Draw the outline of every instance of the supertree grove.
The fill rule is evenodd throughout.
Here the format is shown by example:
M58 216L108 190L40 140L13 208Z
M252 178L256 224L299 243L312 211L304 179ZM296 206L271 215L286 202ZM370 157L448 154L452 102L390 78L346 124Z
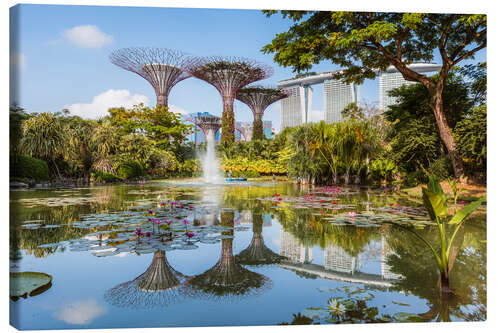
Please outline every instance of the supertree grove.
M264 112L268 106L279 100L289 96L289 92L281 89L269 88L258 86L251 86L240 89L236 95L236 99L246 104L251 110L254 117L252 133L252 140L260 140L264 138L263 129L263 124L262 119Z
M223 103L221 142L234 142L235 138L234 133L235 129L234 116L234 100L239 90L249 84L272 76L273 70L271 67L246 58L218 57L205 57L193 62L188 66L188 70L191 75L207 82L215 87L221 95Z

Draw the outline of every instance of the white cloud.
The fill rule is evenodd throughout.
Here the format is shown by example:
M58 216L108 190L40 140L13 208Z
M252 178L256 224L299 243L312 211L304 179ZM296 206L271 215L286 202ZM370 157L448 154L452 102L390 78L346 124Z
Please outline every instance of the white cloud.
M186 115L190 113L190 112L179 107L175 105L168 105L169 111L176 113L181 113L179 114Z
M25 68L26 66L26 57L24 54L17 52L14 51L10 53L10 66L13 68L19 69L21 70Z
M78 325L88 324L98 317L106 313L106 308L104 307L93 299L88 300L75 302L63 308L59 311L54 314L56 318L70 324L80 324Z
M113 36L107 34L101 31L97 26L93 25L83 25L79 26L76 26L62 33L63 38L69 42L79 47L84 48L100 48L106 45L111 43L113 40Z
M108 109L112 107L122 107L129 108L140 103L147 105L149 104L149 100L146 96L138 94L131 94L130 91L124 89L118 90L111 89L94 97L90 103L77 103L64 106L64 108L68 109L72 115L77 115L83 118L92 119L97 119L106 116L108 113Z

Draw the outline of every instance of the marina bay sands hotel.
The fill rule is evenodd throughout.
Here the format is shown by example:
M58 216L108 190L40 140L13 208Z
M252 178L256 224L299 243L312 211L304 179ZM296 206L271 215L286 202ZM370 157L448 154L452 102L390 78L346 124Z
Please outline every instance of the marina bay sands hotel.
M358 85L354 84L346 84L339 80L333 80L333 74L342 70L309 75L304 77L289 79L278 82L278 87L290 91L290 96L281 100L281 129L288 127L294 127L311 121L312 94L312 90L311 86L317 84L323 84L324 112L324 122L329 123L338 122L342 120L341 111L351 102L359 103L360 99L360 90ZM404 79L401 73L392 66L390 66L387 71L379 74L379 98L380 110L385 110L388 106L396 103L396 99L387 95L389 91L400 86L414 83ZM428 63L414 63L407 66L411 69L419 73L432 72L437 72L442 66L438 64Z

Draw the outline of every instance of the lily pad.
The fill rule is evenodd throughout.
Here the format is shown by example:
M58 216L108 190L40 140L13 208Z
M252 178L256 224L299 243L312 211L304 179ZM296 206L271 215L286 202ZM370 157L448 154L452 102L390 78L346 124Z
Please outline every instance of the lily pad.
M30 296L35 296L40 294L47 290L51 287L52 283L52 276L45 273L37 272L10 272L10 296L13 301L17 301L21 297L25 298L29 295Z

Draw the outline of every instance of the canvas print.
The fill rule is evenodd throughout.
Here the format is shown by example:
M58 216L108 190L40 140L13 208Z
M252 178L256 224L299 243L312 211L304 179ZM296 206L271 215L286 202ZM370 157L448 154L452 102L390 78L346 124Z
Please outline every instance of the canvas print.
M10 324L20 330L57 329L343 324L482 321L487 319L486 228L486 14L480 14L311 11L97 6L20 4L10 8L10 287Z

